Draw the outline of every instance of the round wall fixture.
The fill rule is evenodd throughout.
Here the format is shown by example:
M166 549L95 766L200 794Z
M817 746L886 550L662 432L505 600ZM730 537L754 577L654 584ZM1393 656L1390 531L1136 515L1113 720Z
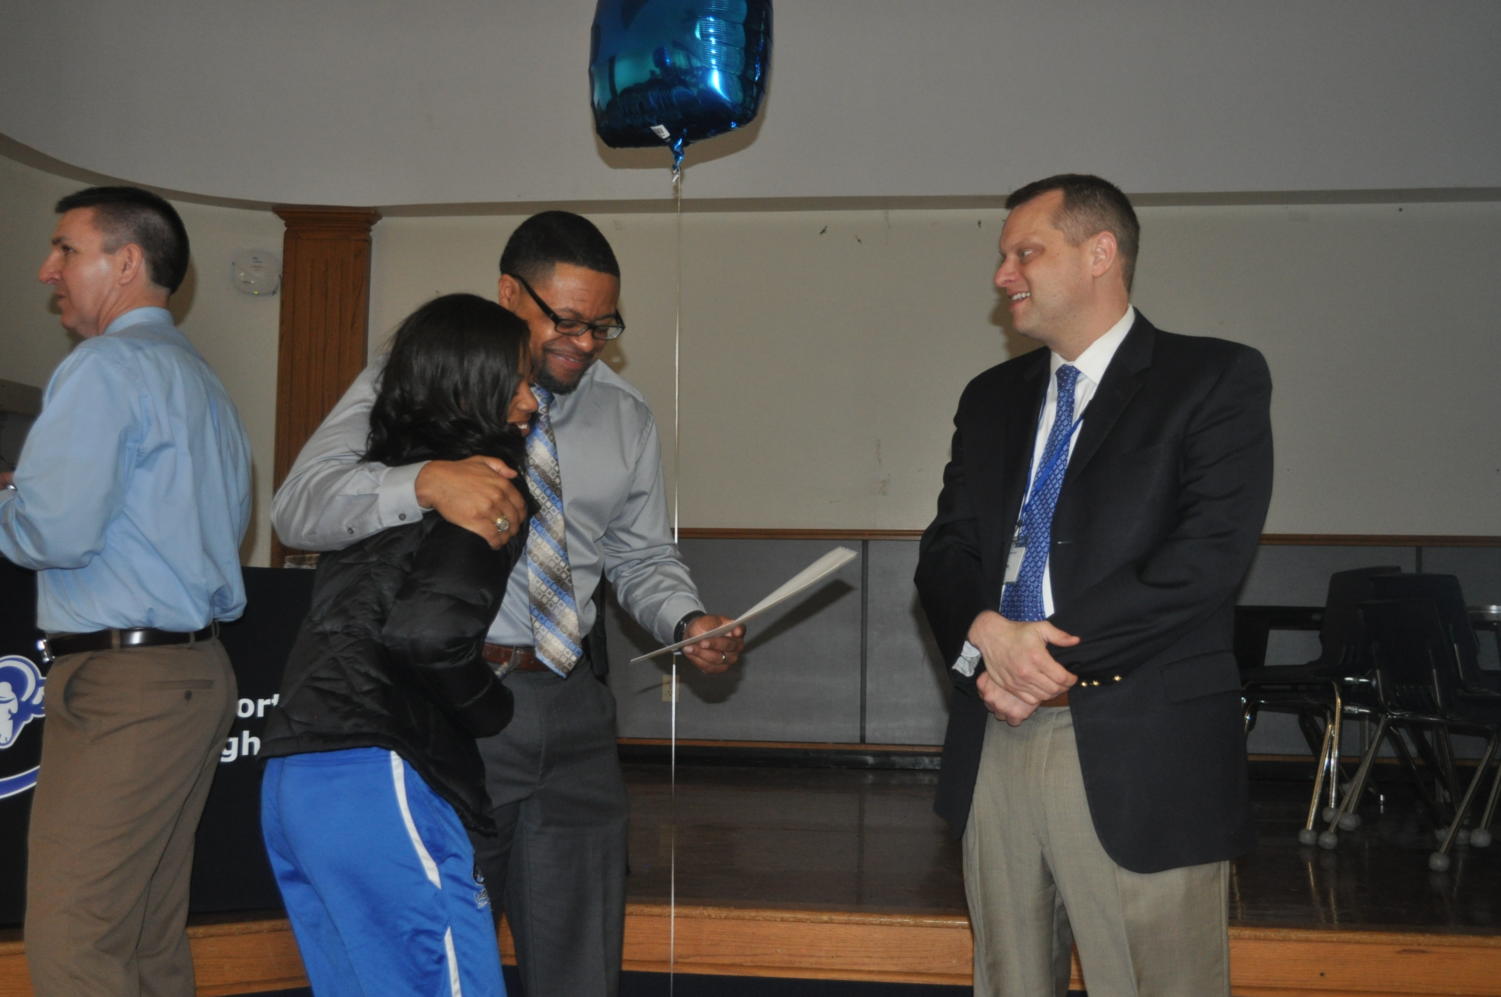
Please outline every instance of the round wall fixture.
M276 253L266 250L246 250L238 253L231 263L231 278L236 289L248 295L265 296L277 294L281 280L281 260Z

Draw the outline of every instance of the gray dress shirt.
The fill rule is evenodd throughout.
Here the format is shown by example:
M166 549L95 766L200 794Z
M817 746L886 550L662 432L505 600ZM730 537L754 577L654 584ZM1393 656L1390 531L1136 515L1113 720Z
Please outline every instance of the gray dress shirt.
M650 410L639 392L599 361L586 373L575 391L554 398L551 415L563 479L568 550L583 632L588 634L596 614L590 599L602 573L608 577L621 604L645 627L665 643L683 615L704 608L672 537L660 465L659 436ZM383 529L418 522L423 512L415 497L415 480L423 464L394 467L359 461L369 433L368 417L383 360L378 359L363 371L305 445L273 500L272 523L284 544L306 550L337 550ZM525 562L519 562L487 639L510 646L532 644Z

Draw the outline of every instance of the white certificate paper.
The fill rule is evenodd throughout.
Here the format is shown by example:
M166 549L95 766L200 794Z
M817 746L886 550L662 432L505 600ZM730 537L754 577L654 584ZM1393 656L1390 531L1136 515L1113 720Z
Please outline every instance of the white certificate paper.
M676 651L687 645L724 634L778 605L792 599L825 579L857 556L855 550L839 547L830 551L794 576L763 599L731 621L682 641L665 646L631 659L629 663L636 663Z

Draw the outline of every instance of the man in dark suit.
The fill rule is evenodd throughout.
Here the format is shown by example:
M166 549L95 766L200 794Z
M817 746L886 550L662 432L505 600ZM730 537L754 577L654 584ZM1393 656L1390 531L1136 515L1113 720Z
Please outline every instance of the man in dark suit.
M916 580L926 615L955 679L937 808L963 836L966 889L975 936L975 992L1024 996L1066 992L1072 942L1093 995L1228 995L1227 861L1252 843L1236 668L1231 649L1233 598L1253 556L1269 500L1272 472L1268 369L1257 351L1225 341L1160 332L1128 300L1140 231L1131 204L1117 188L1094 176L1063 175L1031 183L1010 195L995 283L1007 299L1015 329L1047 346L980 373L963 392L936 517L923 536Z

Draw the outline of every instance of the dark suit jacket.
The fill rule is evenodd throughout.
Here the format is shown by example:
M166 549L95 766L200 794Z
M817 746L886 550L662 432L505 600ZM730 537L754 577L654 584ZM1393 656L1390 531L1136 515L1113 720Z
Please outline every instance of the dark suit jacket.
M1258 351L1225 341L1160 332L1139 313L1087 408L1056 506L1050 560L1055 625L1082 638L1073 648L1054 648L1054 657L1081 678L1069 695L1087 795L1099 838L1117 864L1146 873L1227 858L1248 849L1252 840L1232 634L1233 598L1253 556L1268 505L1272 478L1269 372ZM923 535L916 577L920 598L946 663L955 660L976 614L999 606L1006 558L1022 500L1049 373L1049 351L1040 349L983 372L968 385L961 398L936 518ZM937 808L960 834L967 820L988 715L971 679L955 679Z

